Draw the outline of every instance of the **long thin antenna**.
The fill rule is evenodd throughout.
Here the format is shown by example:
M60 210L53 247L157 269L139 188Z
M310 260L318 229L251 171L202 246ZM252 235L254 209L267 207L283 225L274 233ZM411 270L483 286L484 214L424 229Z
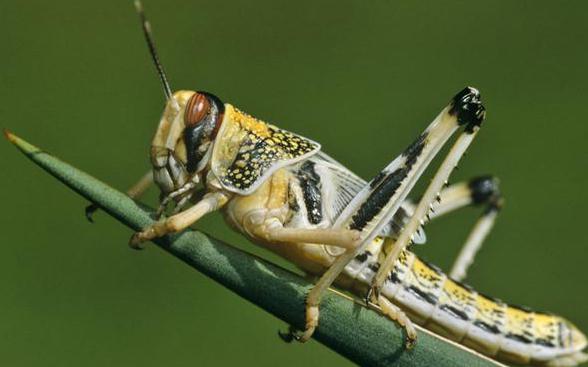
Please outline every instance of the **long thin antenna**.
M142 4L140 0L135 0L134 4L137 12L140 18L143 31L149 50L151 57L163 86L164 92L166 99L172 102L174 107L178 112L179 106L173 95L162 64L161 63L158 56L155 45L152 35L151 26L145 15L144 10Z

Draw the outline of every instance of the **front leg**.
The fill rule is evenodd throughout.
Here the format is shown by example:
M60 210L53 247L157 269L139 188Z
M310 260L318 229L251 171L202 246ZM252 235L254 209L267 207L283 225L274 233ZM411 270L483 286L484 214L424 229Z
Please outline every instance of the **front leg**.
M143 249L142 243L149 240L163 236L167 234L181 231L194 223L207 213L214 211L226 204L229 198L224 192L213 192L205 195L198 203L184 211L157 222L140 232L135 233L130 239L129 244L133 249Z

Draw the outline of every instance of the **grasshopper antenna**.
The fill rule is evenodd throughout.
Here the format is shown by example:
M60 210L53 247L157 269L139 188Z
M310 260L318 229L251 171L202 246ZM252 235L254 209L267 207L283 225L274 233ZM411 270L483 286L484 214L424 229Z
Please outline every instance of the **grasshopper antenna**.
M151 57L163 86L164 93L167 100L170 101L175 111L179 111L180 109L178 103L175 98L174 98L168 81L163 67L158 56L152 35L151 26L145 15L141 1L135 0L134 4L137 12L140 18L141 23L144 36L148 46ZM99 208L96 204L92 203L85 208L85 215L89 222L93 222L93 215Z
M163 86L164 93L167 100L171 101L172 105L176 111L179 111L179 106L173 95L162 64L157 53L154 41L152 35L151 26L145 15L142 3L138 0L135 0L134 4L137 12L140 18L143 32L148 46L151 57Z

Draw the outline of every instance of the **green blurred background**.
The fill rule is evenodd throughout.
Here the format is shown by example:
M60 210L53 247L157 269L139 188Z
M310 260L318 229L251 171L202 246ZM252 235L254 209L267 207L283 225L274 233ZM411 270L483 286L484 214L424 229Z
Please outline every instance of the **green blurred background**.
M325 150L367 179L415 138L454 94L467 84L480 88L488 110L487 122L452 181L490 172L500 177L507 204L494 231L470 273L468 282L482 291L515 303L563 314L588 331L585 214L588 200L586 105L588 101L587 2L497 1L485 4L462 1L441 2L351 1L144 1L173 88L206 90L258 117L321 142ZM14 366L113 366L277 365L349 365L347 361L313 341L305 345L285 345L275 333L287 326L155 248L138 253L127 248L130 231L101 212L92 226L83 218L84 201L33 165L7 143L0 144L2 167L0 195L3 251L0 260L0 364ZM163 106L162 92L147 52L131 1L90 2L1 0L0 11L1 56L0 61L0 124L117 188L124 189L148 169L148 147ZM428 225L429 244L416 250L426 258L447 269L478 212L469 209ZM198 223L196 227L278 262L228 229L218 213ZM145 201L156 204L156 190L151 190Z

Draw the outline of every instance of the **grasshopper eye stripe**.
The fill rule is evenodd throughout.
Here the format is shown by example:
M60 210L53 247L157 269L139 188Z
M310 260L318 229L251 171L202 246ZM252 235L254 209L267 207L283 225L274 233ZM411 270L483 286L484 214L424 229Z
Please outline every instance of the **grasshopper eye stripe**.
M204 158L208 157L211 145L216 136L220 126L222 123L224 107L218 98L214 98L209 94L201 92L195 92L188 100L185 109L183 139L186 150L186 167L190 173L196 173L205 163Z
M189 100L186 107L185 112L185 116L184 118L186 127L193 127L202 121L210 112L210 104L207 97L204 95L199 93L195 93Z

